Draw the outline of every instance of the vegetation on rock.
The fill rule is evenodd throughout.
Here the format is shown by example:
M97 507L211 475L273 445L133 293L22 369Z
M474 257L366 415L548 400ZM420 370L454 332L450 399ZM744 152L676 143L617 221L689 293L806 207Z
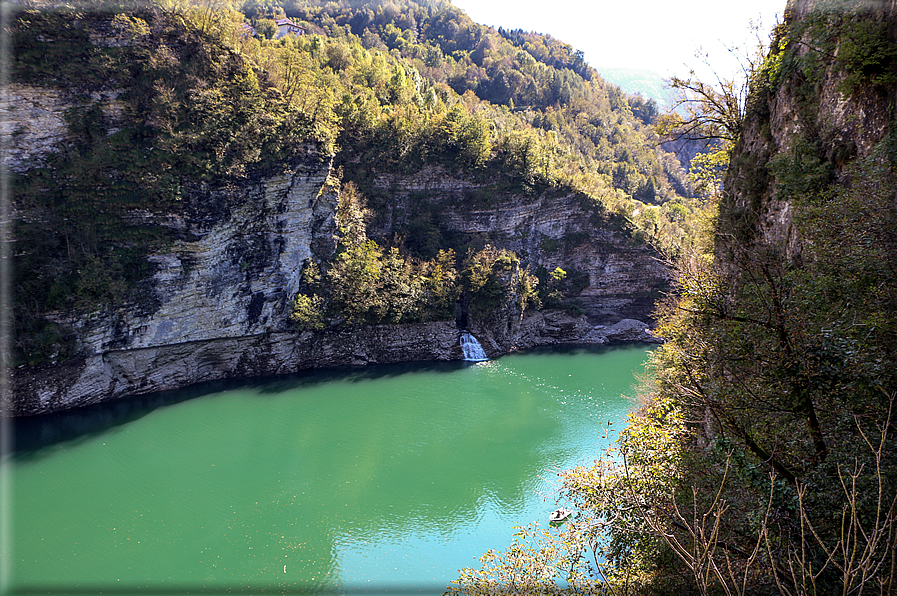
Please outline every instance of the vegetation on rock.
M182 15L158 11L134 13L83 13L69 9L42 11L19 9L12 23L13 83L55 87L69 96L68 142L46 158L46 162L13 177L12 187L18 218L15 225L16 253L15 304L17 362L35 363L61 352L59 343L29 332L30 328L56 326L45 319L55 313L128 303L149 308L138 287L153 270L145 256L171 243L177 233L142 214L183 212L188 194L202 184L219 184L279 166L290 159L298 143L316 138L315 119L282 99L266 76L252 68L225 37L205 34ZM92 95L117 97L118 110L92 100ZM91 31L105 33L105 42L91 39Z
M562 493L581 514L558 534L542 535L528 527L506 553L487 552L482 569L464 569L452 592L476 595L512 585L515 592L637 594L888 594L894 592L897 545L897 468L891 455L897 446L894 424L897 401L897 243L894 198L897 187L897 90L877 66L864 67L856 57L862 55L878 66L893 59L882 47L895 44L894 10L840 6L836 13L821 9L777 28L771 52L754 74L745 118L732 147L732 160L717 199L720 211L710 234L677 259L679 293L662 305L659 332L667 342L653 353L641 391L645 406L631 417L615 451L594 465L561 473ZM799 113L800 124L776 142L769 133L777 109ZM838 123L820 99L833 91L841 95L849 119ZM881 126L851 120L851 108L887 116Z
M248 2L243 4L173 2L100 4L88 1L68 4L41 3L43 10L16 7L12 21L12 83L55 90L69 101L66 142L41 162L13 177L17 273L15 281L16 363L35 363L69 357L76 344L62 322L98 309L123 308L152 311L151 290L144 285L155 269L146 257L178 240L181 231L162 222L187 208L200 210L204 189L234 185L282 170L303 144L314 143L323 154L333 153L341 181L354 184L376 214L393 199L372 184L380 171L413 172L434 164L482 186L469 200L486 201L497 193L579 192L587 196L596 209L616 211L642 230L638 237L675 251L700 200L686 198L688 184L676 157L659 149L651 126L657 107L602 81L573 48L546 35L489 29L475 23L446 1L375 3ZM329 323L416 320L455 316L447 305L467 251L484 251L487 239L460 241L441 228L431 206L419 205L420 217L373 244L345 245L331 262L321 262L322 280L333 287L340 276L369 275L376 301L392 303L388 310L374 304L355 307L350 297L332 293L317 306L330 310ZM271 19L287 16L303 26L308 34L272 39ZM313 313L315 304L300 299L302 312ZM257 27L253 36L242 28L247 20ZM577 284L560 284L554 290L564 292Z
M367 214L361 197L353 185L349 184L341 192L338 213L341 237L337 253L323 274L315 263L308 263L303 274L303 291L296 296L290 318L299 329L322 330L326 325L396 323L454 319L456 302L460 291L455 254L450 250L441 250L433 259L423 260L401 254L396 246L385 249L367 237L365 219Z
M440 225L437 208L423 199L409 207L415 216L386 237L368 238L368 223L393 199L375 185L380 171L412 173L434 165L477 184L478 191L462 199L480 207L501 194L578 193L598 212L626 220L634 242L652 241L676 261L679 293L662 305L659 332L668 342L654 352L643 388L644 407L630 419L615 453L595 465L562 473L563 493L581 513L557 535L523 527L508 552L487 552L481 570L465 569L451 590L461 593L528 592L811 594L893 591L897 529L894 409L897 392L897 222L896 26L893 11L852 7L812 12L778 26L768 55L752 65L749 98L737 86L711 88L692 78L673 81L698 101L686 120L660 119L655 105L604 83L573 48L546 35L482 27L444 0L398 0L369 3L254 0L239 6L164 2L148 7L83 3L42 11L16 7L11 21L12 83L62 92L69 103L66 142L34 166L14 175L16 364L33 364L70 358L78 347L64 317L120 306L151 311L148 255L179 238L177 229L159 222L202 199L202 188L238 184L281 169L309 142L334 157L341 186L337 252L306 265L289 320L299 329L317 331L329 326L453 319L459 298L471 315L486 318L504 309L559 305L584 287L586 273L570 268L528 270L524 257L491 245L488 238L452 238ZM677 131L726 141L693 162L690 181L656 132ZM837 104L849 112L861 106L885 124L840 122L822 106ZM273 19L287 15L309 33L277 39ZM776 110L787 104L795 129L774 139ZM568 239L544 239L541 249L550 253ZM241 28L248 19L257 35Z

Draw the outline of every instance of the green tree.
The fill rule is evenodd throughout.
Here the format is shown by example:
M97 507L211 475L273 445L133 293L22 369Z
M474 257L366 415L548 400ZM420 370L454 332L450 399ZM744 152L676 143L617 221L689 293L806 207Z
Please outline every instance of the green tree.
M296 296L292 305L292 311L289 318L295 325L298 329L314 331L322 330L325 326L323 310L323 301L321 297L316 295L309 296L300 293Z

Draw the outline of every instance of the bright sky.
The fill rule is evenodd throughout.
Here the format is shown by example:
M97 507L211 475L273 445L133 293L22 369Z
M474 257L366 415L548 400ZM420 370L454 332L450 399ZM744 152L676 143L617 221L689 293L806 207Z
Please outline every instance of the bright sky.
M701 73L701 64L694 53L701 47L719 73L730 77L737 69L737 64L730 59L726 46L742 46L752 39L749 27L750 20L761 21L764 41L785 10L786 0L749 0L742 2L723 2L711 0L452 0L453 4L462 9L477 23L508 29L520 29L548 34L582 51L587 62L600 72L601 67L645 68L666 77L673 75L686 76L691 68Z

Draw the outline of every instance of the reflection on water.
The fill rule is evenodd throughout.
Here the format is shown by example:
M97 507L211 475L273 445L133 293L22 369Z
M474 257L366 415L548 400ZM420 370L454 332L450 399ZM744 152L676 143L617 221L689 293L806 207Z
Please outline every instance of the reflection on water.
M19 418L12 420L14 442L13 451L17 458L33 457L44 448L58 443L82 440L95 434L104 432L113 427L133 421L157 409L211 394L240 389L256 390L260 394L275 394L290 390L324 384L330 381L363 382L364 380L395 377L410 372L449 372L472 365L465 362L424 362L360 367L337 367L301 372L289 375L234 380L230 379L212 381L194 385L185 389L135 396L47 415Z
M486 549L508 545L515 524L542 519L554 506L552 469L591 461L605 448L603 422L623 419L631 404L625 398L648 349L631 347L598 351L538 352L475 364L449 363L342 369L248 383L216 384L188 391L134 399L55 416L16 422L18 452L14 466L14 587L149 586L155 589L322 589L335 585L366 587L432 586L437 592Z

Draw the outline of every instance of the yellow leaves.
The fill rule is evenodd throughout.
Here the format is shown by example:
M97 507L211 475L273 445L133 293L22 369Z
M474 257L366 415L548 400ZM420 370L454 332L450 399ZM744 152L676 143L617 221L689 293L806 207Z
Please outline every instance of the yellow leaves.
M722 179L728 168L731 152L731 142L722 142L716 148L698 154L692 159L689 174L689 179L696 194L709 197L717 195L722 188Z
M655 133L662 138L668 138L673 136L674 132L680 129L683 124L683 120L682 116L674 112L670 112L659 116L655 121L654 126Z
M681 254L676 264L676 268L678 275L677 280L681 289L680 308L688 312L709 314L720 311L723 307L724 293L724 281L719 273L713 268L713 254L703 253L693 249L688 249Z
M132 17L120 12L114 16L111 23L112 27L120 32L122 36L130 41L134 40L149 33L150 31L148 24L142 19L138 17Z
M560 267L556 267L550 274L551 279L556 282L559 282L566 278L567 272Z
M479 559L483 566L477 570L466 568L461 570L459 579L453 581L446 593L470 596L493 596L497 594L571 594L594 593L595 579L591 572L589 561L585 555L590 548L586 535L575 524L569 523L562 532L547 531L534 524L515 527L514 542L506 552L490 549Z
M308 296L300 293L296 297L292 305L292 311L289 318L298 328L316 331L323 329L325 325L323 317L323 299L317 295Z

